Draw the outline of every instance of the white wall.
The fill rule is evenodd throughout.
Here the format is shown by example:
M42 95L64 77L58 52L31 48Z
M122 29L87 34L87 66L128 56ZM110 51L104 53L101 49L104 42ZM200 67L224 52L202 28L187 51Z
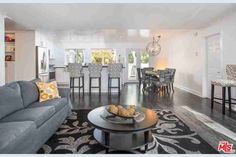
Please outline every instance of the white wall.
M16 49L15 68L15 76L16 80L31 80L35 78L36 76L36 63L35 36L35 31L15 31L16 35Z
M54 42L54 33L51 32L38 30L39 31L35 31L35 46L38 46L45 47L50 50L50 54L51 58L54 58L55 46L53 40Z
M192 30L188 31L182 31L176 34L170 38L167 42L166 50L168 54L168 67L176 68L175 85L177 87L193 93L200 96L202 95L202 76L203 70L202 72L203 67L202 54L200 44L201 38L198 30Z
M168 53L168 66L172 67L177 69L176 73L175 86L179 88L183 89L199 96L206 97L206 91L211 89L206 89L206 64L207 66L206 57L206 46L205 37L217 33L221 33L222 37L223 59L222 74L223 72L225 78L225 68L227 64L236 64L236 14L235 12L218 20L206 27L201 29L195 30L183 30L179 32L168 38L165 45L165 49ZM235 98L236 96L236 91L232 91Z
M147 37L140 36L138 33L133 36L129 36L126 31L121 32L117 31L114 35L112 31L109 33L101 31L93 34L93 32L78 33L74 32L75 33L65 32L57 32L54 42L55 52L55 66L64 66L64 59L65 61L64 54L65 54L64 50L68 48L78 48L85 49L85 62L88 63L90 62L90 53L92 48L112 48L116 49L117 55L120 55L124 59L124 63L127 63L127 58L128 50L133 49L145 49L148 42L152 41L152 36L151 34ZM167 57L167 53L163 47L161 54L157 56L150 56L150 65L158 69L162 69L167 67L167 63L168 61ZM162 35L160 42L161 46L166 47L164 46L167 36L167 35L160 31L154 36ZM128 67L123 70L124 77L124 81L127 82L128 78ZM123 65L126 67L128 65Z
M0 44L1 42L0 47L0 86L5 84L5 29L4 20L4 16L3 18L0 14Z
M221 60L223 61L221 70L223 75L222 76L224 79L226 76L226 65L229 64L236 64L236 12L233 13L219 20L202 30L203 37L205 37L216 33L220 33L221 35L223 59ZM206 83L206 76L207 78L206 71L205 72L203 76L203 87ZM206 90L210 90L209 89L203 88L203 97L206 97ZM235 99L236 96L236 90L233 88L232 87L233 92L232 94ZM206 65L206 55L202 56L205 57L205 62L204 62Z
M126 50L132 48L144 49L148 41L148 39L147 39L143 41L137 41L137 39L132 41L125 39L127 38L121 39L119 34L113 35L108 35L103 32L98 33L94 33L94 35L92 31L85 34L81 33L81 34L74 32L76 33L65 32L67 33L61 32L57 32L57 36L56 34L54 41L55 53L55 60L56 66L63 66L64 64L64 54L65 54L64 50L70 48L78 48L85 49L85 53L89 56L90 50L93 48L112 48L116 49L117 55L121 54L119 55L125 56L126 54ZM88 56L85 62L89 62L90 61ZM136 37L139 38L140 40L140 37Z
M51 35L47 32L37 31L20 31L12 30L9 32L14 32L16 35L16 46L15 65L15 79L16 81L21 80L30 80L35 79L36 75L36 46L39 46L46 47L51 50L51 54L54 55L54 46L53 44Z
M142 37L137 37L136 39L132 40L126 38L122 39L121 39L119 34L110 36L102 33L97 34L89 33L85 35L82 35L74 33L69 33L57 32L57 34L54 40L55 55L55 65L58 66L64 66L64 61L65 49L72 48L76 48L85 49L85 62L88 63L90 62L91 49L96 48L111 48L116 49L117 56L121 54L121 57L125 59L127 54L127 50L130 49L145 49L146 45L149 40L149 39L145 38L139 39ZM125 68L123 72L124 76L125 83L128 79L128 68ZM127 64L123 66L127 67Z

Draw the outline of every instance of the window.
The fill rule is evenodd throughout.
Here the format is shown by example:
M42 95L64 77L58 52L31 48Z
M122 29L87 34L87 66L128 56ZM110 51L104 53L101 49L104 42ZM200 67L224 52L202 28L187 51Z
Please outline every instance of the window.
M141 51L141 68L149 67L149 53L145 51Z
M115 63L116 59L116 53L114 49L93 49L91 50L92 54L91 56L92 58L92 63L103 64Z
M82 49L66 49L65 52L65 57L66 55L65 60L66 58L65 62L66 66L68 63L82 63L83 65L84 61L84 50Z

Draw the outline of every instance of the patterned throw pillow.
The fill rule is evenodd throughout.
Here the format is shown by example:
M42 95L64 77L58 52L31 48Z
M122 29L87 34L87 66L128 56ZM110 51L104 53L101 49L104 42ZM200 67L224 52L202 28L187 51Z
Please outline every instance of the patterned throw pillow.
M41 102L57 98L60 98L59 93L57 86L57 82L55 81L48 83L40 82L36 82L36 84L39 90L40 95L39 100L39 102Z

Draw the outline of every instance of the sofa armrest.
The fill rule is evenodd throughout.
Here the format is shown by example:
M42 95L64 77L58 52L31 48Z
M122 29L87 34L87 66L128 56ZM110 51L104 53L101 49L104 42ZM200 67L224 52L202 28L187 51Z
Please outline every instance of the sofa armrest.
M72 105L70 97L70 88L58 88L59 94L62 98L67 98L68 104L70 108L69 112L69 116L71 113Z

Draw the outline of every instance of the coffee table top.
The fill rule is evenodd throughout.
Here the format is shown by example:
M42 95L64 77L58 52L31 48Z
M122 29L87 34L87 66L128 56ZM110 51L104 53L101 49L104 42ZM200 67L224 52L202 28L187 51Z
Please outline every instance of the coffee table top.
M140 122L136 122L133 124L118 124L110 123L110 122L103 119L100 114L103 113L106 107L107 106L104 106L96 108L89 112L88 117L89 122L97 128L105 131L114 132L135 132L144 131L148 130L156 125L158 121L158 119L157 115L153 110L142 107L137 107L137 109L141 111L145 114L145 118L144 120Z

